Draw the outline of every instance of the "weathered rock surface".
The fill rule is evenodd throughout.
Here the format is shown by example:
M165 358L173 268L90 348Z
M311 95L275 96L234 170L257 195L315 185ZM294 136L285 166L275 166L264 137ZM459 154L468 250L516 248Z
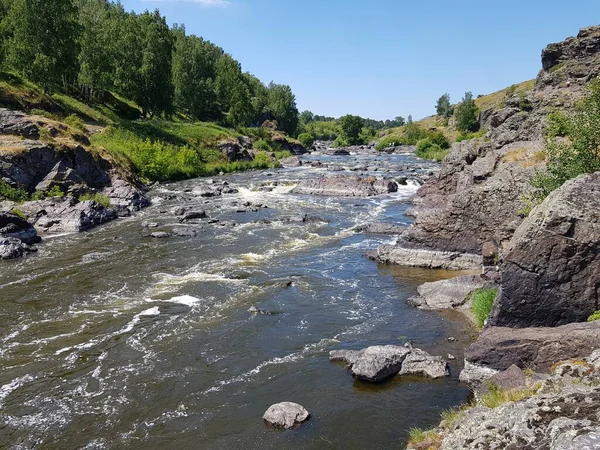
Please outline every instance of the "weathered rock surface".
M29 116L19 111L15 111L4 108L0 108L0 134L7 134L21 136L30 139L39 139L39 128Z
M357 226L354 231L358 233L376 234L391 235L399 235L404 231L406 227L404 226L394 224L386 223L375 222Z
M596 322L576 323L550 328L525 328L517 329L502 327L485 327L478 340L469 347L465 353L465 362L497 371L505 370L513 364L523 369L529 368L539 372L548 372L551 366L558 361L586 357L592 353L596 348L600 348L600 323Z
M422 350L409 346L386 345L384 346L372 346L362 350L338 350L330 352L330 361L344 361L355 378L370 382L380 382L396 375L418 375L437 378L449 375L449 370L447 364L443 358L438 356L433 356Z
M369 177L347 176L330 176L317 179L303 180L293 189L293 193L301 194L331 196L350 197L367 197L395 192L398 190L398 185L394 180Z
M35 244L41 241L41 239L37 234L35 228L26 220L15 214L3 211L0 211L0 237L7 238L16 238L26 244Z
M113 220L118 217L116 210L112 209L106 209L100 204L92 200L81 202L72 197L55 197L43 200L28 202L22 205L20 209L25 212L36 227L46 232L56 233L75 232L79 232L88 230L93 227Z
M529 216L517 230L505 251L501 268L501 291L495 304L490 320L490 325L515 327L554 326L568 323L585 321L590 314L599 309L600 292L600 173L581 176L566 183L531 212Z
M218 147L221 152L227 157L229 161L250 161L253 159L249 152L249 150L243 147L239 142L229 140L218 142Z
M127 215L132 212L140 210L142 208L149 206L151 202L146 196L144 187L129 183L122 179L117 178L113 178L110 185L104 188L102 192L105 195L109 197L112 208L116 209L119 215Z
M461 270L475 270L481 268L482 262L482 256L475 254L470 254L459 252L438 251L429 249L409 248L398 245L383 244L373 251L367 252L368 257L380 263L424 267L436 269Z
M418 295L413 297L407 301L420 309L432 310L451 309L464 305L468 298L470 293L477 289L494 285L480 275L469 275L439 281L424 283L417 288Z
M263 416L263 420L269 424L277 428L290 429L295 427L307 421L311 414L302 406L296 403L288 402L281 402L273 405L269 407Z
M285 158L280 160L280 164L284 167L298 167L303 165L303 162L296 156L290 156L292 157Z
M4 237L0 237L0 259L4 260L20 258L26 254L28 250L28 246L20 240L16 238Z

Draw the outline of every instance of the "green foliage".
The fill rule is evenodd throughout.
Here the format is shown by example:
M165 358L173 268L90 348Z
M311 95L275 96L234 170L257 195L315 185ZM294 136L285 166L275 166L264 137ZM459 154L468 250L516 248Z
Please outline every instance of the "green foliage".
M436 104L436 112L438 116L445 118L449 118L453 114L453 110L450 101L450 95L447 93L443 94L438 100Z
M22 219L25 220L27 220L27 216L24 212L19 209L15 208L12 208L10 212L16 215Z
M479 112L474 100L471 92L466 92L460 104L457 106L455 114L456 120L456 127L459 132L464 133L477 131L479 128L478 116Z
M522 111L531 111L533 108L532 104L527 96L524 92L520 92L519 95L519 109Z
M258 150L265 151L271 151L271 147L269 143L266 140L262 139L255 142L254 141L253 147Z
M278 123L279 129L294 137L296 134L299 122L295 96L289 86L276 84L271 82L268 87L268 108L269 112Z
M313 121L306 125L303 125L303 132L311 134L317 140L335 140L341 133L341 128L339 122L334 120L329 121Z
M0 180L0 199L8 200L13 201L19 203L29 200L29 194L26 190L12 187L4 180Z
M497 289L493 288L486 289L482 288L476 290L471 293L471 302L472 300L471 310L475 317L476 323L479 328L483 328L484 324L492 309L496 297Z
M72 127L81 131L85 131L85 123L76 115L72 114L62 120L65 124L66 123Z
M493 409L510 402L517 402L535 395L541 386L540 382L531 387L521 389L509 390L505 390L498 387L495 384L491 383L488 387L488 392L480 397L478 403L488 408Z
M54 185L50 190L46 192L46 196L49 197L63 197L66 195L58 185Z
M510 98L516 92L517 86L514 84L505 89L505 98Z
M78 197L79 202L90 201L94 201L98 203L107 209L111 207L111 202L109 197L103 194L99 193L94 193L96 194L84 194Z
M361 143L359 137L362 130L364 121L361 117L352 115L347 115L340 118L341 126L341 138L348 145L355 145Z
M306 148L311 148L314 143L315 139L313 135L309 133L303 133L298 136L298 139L302 145Z
M547 130L546 149L546 169L537 173L531 184L538 189L537 200L541 201L553 191L569 180L582 174L600 171L600 78L590 82L588 94L575 111L567 116L554 114L549 121L550 126ZM555 136L563 133L567 135L567 139L560 139Z
M548 115L544 131L546 138L553 139L551 138L562 137L569 135L570 118L564 112L558 111L551 111Z
M423 159L428 159L432 160L441 161L448 153L447 148L449 147L447 144L444 150L438 143L435 143L432 137L428 137L418 141L416 145L416 150L415 155Z
M476 132L472 132L462 133L457 136L456 141L457 142L461 142L467 140L479 138L483 137L487 134L487 130L486 129L482 129Z
M596 311L590 315L587 320L589 322L591 322L595 321L600 320L600 311Z

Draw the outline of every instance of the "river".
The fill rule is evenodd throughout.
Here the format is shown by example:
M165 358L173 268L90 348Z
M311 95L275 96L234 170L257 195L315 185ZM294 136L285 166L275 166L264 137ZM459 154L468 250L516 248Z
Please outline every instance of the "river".
M377 221L407 224L407 200L419 186L410 178L438 167L408 155L361 155L352 157L309 156L335 171L365 164L372 175L406 176L410 179L397 193L366 199L305 196L289 193L295 181L327 173L327 168L306 167L234 174L213 179L216 184L225 181L240 192L213 198L195 197L191 190L206 179L160 185L150 192L154 205L134 215L81 234L46 238L38 253L18 261L3 262L0 278L0 448L89 449L135 448L160 449L356 449L401 448L411 427L428 427L438 422L440 412L466 401L470 390L458 382L463 350L468 340L468 326L461 317L417 310L405 304L419 284L454 275L447 272L376 265L363 254L391 237L354 233L355 225ZM341 365L328 362L328 352L338 348L357 349L376 344L404 344L408 339L417 347L441 355L454 354L450 378L434 381L416 377L397 377L379 386L355 381ZM285 433L265 426L261 416L271 404L283 401L299 402L313 414L309 423ZM178 205L204 211L221 222L182 226L171 212ZM187 229L189 236L152 239L149 232ZM257 316L247 311L252 305L271 314ZM146 222L157 222L159 228L145 229ZM301 222L305 214L316 219Z

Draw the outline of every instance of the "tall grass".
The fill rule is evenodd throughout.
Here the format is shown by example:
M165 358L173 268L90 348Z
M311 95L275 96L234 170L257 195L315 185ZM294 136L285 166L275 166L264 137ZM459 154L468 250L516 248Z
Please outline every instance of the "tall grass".
M488 318L493 306L497 293L497 289L493 288L487 289L478 289L472 292L471 297L472 303L471 310L475 317L476 323L479 328L483 328L486 320Z

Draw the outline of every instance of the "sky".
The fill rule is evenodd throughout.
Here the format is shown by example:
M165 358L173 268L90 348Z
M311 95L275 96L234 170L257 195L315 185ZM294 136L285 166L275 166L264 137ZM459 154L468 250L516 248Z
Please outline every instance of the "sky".
M546 45L575 35L581 27L600 24L600 0L506 0L499 2L467 0L132 0L120 0L126 9L139 12L158 8L170 24L183 22L188 33L200 36L218 45L240 62L244 71L250 72L266 83L273 82L290 85L296 97L299 110L309 110L316 114L336 117L353 114L378 120L411 115L416 119L434 114L436 100L447 91L455 104L469 90L475 95L491 93L515 83L534 78L541 68L541 51Z

